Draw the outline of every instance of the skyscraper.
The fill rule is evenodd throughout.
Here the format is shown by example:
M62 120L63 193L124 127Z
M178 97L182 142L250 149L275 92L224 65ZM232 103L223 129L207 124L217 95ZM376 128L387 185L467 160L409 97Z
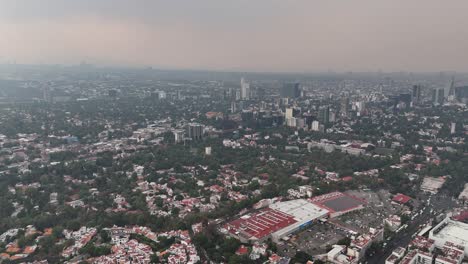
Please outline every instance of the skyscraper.
M340 111L342 116L347 117L348 115L349 102L349 98L346 96L345 96L341 98L341 111Z
M295 98L300 97L301 93L300 88L300 84L298 83L285 83L281 89L280 88L280 93L281 97L286 98Z
M250 84L243 78L241 78L241 87L240 96L242 100L249 100L250 98L250 92L251 94L250 88Z
M432 101L433 105L442 105L444 101L444 92L445 92L443 88L438 88L440 89L433 89L432 92Z
M231 103L231 113L235 113L237 110L237 105L235 101L234 101L232 102Z
M285 118L287 119L290 118L295 117L301 112L297 109L293 108L286 108L285 114Z
M322 107L319 111L318 119L324 124L326 124L330 122L330 110L329 106L324 106L326 107Z
M316 120L312 122L311 130L314 131L319 131L320 129L320 125L319 121L316 121Z
M454 101L455 99L455 84L454 77L452 77L452 79L450 83L448 94L448 101Z
M412 89L412 101L413 105L417 105L421 103L421 85L414 85Z
M50 88L48 84L46 84L43 88L43 100L46 102L51 102L52 100L51 94L50 92Z

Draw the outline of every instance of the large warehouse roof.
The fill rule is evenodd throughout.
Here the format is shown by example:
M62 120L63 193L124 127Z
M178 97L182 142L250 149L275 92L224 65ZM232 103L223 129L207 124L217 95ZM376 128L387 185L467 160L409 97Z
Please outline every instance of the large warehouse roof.
M365 202L359 199L345 194L340 192L334 192L314 197L310 199L310 202L328 210L332 212L344 212L352 210L361 206L365 204Z
M236 220L232 221L228 223L224 226L229 232L235 235L242 236L247 239L253 238L256 239L260 239L271 234L276 231L294 223L297 222L293 216L283 213L283 212L267 208L258 212L246 215Z
M275 210L280 211L293 216L297 221L310 220L320 218L327 214L328 212L327 210L311 203L304 199L299 199L295 200L288 201L275 203L269 206L270 208Z

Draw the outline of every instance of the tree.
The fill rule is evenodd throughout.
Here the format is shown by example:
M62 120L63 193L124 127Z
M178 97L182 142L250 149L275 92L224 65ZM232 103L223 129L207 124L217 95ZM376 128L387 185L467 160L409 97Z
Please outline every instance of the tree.
M306 253L302 251L297 251L296 255L291 259L291 263L305 263L310 260L312 260L312 257Z
M100 232L100 236L102 240L103 243L107 243L111 241L111 239L108 232L105 230L103 228Z

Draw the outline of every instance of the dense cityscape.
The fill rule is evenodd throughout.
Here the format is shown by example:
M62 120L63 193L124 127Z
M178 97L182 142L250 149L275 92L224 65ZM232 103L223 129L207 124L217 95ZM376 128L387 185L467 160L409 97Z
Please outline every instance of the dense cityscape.
M454 72L422 73L353 72L343 73L328 72L312 74L166 70L147 68L109 68L83 63L77 66L4 64L0 69L0 263L269 263L273 264L316 263L352 264L356 263L414 264L418 263L459 264L468 259L468 75Z

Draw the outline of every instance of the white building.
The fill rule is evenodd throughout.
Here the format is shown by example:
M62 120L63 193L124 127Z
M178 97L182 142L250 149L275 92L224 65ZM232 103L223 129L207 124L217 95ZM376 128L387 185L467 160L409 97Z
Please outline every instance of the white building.
M285 119L293 118L294 116L294 109L292 108L286 108L285 113Z
M242 100L249 100L250 98L250 85L243 77L241 80L241 91L240 96Z
M430 177L425 177L420 187L422 191L427 192L434 194L436 194L441 187L442 187L445 182L445 178L441 177L436 178Z
M297 231L313 223L314 220L320 219L325 217L329 214L328 210L324 209L309 202L304 199L293 200L271 204L270 208L284 213L293 216L296 222L284 228L272 233L272 241L279 241L279 239Z
M466 183L464 189L460 194L458 198L461 200L467 200L468 202L468 183Z
M312 122L311 130L314 131L319 131L320 129L320 124L319 122L315 120L315 121Z
M468 257L468 224L463 223L458 221L454 221L448 217L442 221L429 232L429 238L434 240L437 247L443 247L447 241L464 247L464 251L465 257Z
M205 147L205 155L211 155L212 153L212 148L210 147Z

